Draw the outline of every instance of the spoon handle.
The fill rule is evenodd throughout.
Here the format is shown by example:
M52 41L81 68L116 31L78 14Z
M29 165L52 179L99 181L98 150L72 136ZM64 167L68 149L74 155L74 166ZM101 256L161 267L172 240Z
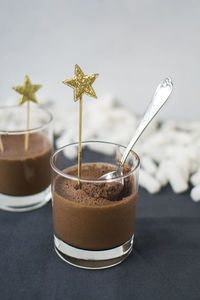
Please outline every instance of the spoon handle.
M124 153L120 162L119 168L122 168L124 164L129 153L140 136L151 121L158 112L160 110L167 100L171 93L173 88L173 84L172 83L171 78L166 78L159 84L151 101L144 116L141 121L132 139L126 149Z

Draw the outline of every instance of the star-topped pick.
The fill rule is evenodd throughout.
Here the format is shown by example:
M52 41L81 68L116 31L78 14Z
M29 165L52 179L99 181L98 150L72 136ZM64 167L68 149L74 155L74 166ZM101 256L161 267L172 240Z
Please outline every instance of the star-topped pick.
M25 77L23 86L17 86L12 88L21 95L19 105L21 105L27 101L31 101L37 103L38 103L37 98L36 100L35 92L36 92L43 86L41 85L35 85L31 84L31 82L28 76L26 75Z
M85 94L92 97L97 98L96 94L92 86L93 83L98 76L100 74L95 74L85 75L79 66L76 63L75 68L75 73L72 79L68 79L61 81L65 84L74 89L74 101L80 100L79 101L79 133L78 154L78 178L81 178L81 174L82 154L82 104L83 100L82 99L82 95ZM81 187L81 184L79 180L79 187Z
M79 66L76 63L75 68L75 74L73 78L71 79L69 79L63 80L63 83L73 88L74 90L74 101L76 101L81 98L82 95L85 94L92 97L97 98L96 94L92 86L93 83L98 76L100 74L95 74L85 75Z

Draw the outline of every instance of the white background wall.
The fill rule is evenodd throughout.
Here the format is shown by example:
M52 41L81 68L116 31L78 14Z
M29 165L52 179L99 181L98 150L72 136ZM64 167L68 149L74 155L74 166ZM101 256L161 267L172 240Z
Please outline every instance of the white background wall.
M101 73L94 85L98 97L108 92L115 95L130 109L139 113L143 112L158 82L165 77L170 75L174 82L174 92L171 100L162 112L161 117L191 120L200 118L200 69L199 65L200 47L200 0L70 0L36 0L32 1L22 0L0 0L0 103L15 95L12 86L22 84L25 74L29 74L33 83L41 83L45 86L38 93L38 98L50 97L59 103L64 100L71 108L76 106L72 100L72 89L62 84L61 80L73 76L75 62L79 64L85 73ZM96 101L91 98L86 101Z

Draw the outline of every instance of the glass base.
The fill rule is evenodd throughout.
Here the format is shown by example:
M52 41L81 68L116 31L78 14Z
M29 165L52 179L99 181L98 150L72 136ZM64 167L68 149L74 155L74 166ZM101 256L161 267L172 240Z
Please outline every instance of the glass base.
M54 235L54 240L55 250L59 257L66 262L72 265L80 268L89 269L103 269L107 268L112 267L122 262L131 252L133 247L134 234L131 239L122 245L112 249L95 251L96 250L85 250L74 247L66 243L59 239Z
M13 196L2 194L0 192L0 209L13 212L22 212L34 210L43 206L51 199L51 194L50 185L48 188L41 192L33 195L25 196Z

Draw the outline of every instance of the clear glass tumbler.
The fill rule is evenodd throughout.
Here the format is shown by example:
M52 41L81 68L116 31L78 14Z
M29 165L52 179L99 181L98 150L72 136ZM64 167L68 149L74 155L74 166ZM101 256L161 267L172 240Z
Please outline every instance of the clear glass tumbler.
M47 203L51 197L50 187L51 179L50 156L51 157L53 136L52 133L52 117L49 112L31 103L30 112L30 121L29 130L26 130L27 114L26 105L22 106L16 106L0 107L0 209L16 212L20 212L32 210L40 207ZM27 142L28 139L28 146L27 150L25 145Z
M116 170L117 166L125 147L116 144L105 142L83 142L81 180L77 176L77 158L78 144L75 143L67 145L57 150L53 155L51 159L51 166L53 170L52 183L52 188L54 235L54 243L57 254L65 261L73 265L84 268L93 269L107 268L120 263L128 256L132 249L133 245L135 216L138 188L138 178L140 161L136 153L131 151L124 167L124 175L114 180L103 180L98 178L109 171Z

